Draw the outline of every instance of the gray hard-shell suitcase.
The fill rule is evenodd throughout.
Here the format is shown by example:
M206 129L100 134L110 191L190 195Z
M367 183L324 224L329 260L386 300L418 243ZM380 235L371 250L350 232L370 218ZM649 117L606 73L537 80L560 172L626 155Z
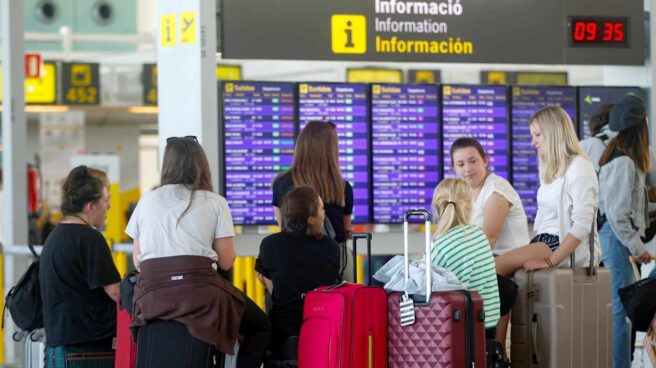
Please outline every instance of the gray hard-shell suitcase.
M514 280L519 287L517 299L512 310L511 345L511 359L513 368L533 367L566 368L592 367L599 368L612 367L612 324L611 279L608 269L594 267L594 231L590 237L590 265L585 268L575 267L574 255L571 256L571 268L545 269L528 273L523 270L516 271Z

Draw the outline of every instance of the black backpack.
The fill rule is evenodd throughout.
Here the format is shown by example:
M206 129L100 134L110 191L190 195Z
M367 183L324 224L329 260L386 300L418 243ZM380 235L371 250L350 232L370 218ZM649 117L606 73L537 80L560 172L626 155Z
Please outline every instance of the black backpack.
M5 308L9 310L12 319L18 328L24 331L32 331L36 329L44 327L43 316L43 310L39 284L39 258L33 246L29 243L30 250L36 259L30 265L27 270L18 281L16 285L11 288L6 297L5 302ZM3 310L3 327L5 314Z

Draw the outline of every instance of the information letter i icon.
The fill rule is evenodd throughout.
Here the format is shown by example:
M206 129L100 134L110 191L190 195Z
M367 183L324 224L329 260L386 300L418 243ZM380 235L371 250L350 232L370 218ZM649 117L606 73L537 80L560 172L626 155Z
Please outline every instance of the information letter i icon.
M353 31L351 27L352 27L352 23L351 21L347 21L345 30L344 30L346 37L346 42L345 47L349 48L353 48L354 46L352 37L352 33Z

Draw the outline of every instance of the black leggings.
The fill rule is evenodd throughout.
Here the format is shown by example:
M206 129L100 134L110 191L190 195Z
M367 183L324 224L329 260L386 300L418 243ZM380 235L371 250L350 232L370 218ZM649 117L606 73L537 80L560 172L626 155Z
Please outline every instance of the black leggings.
M239 349L237 359L237 368L258 368L262 365L269 343L271 335L271 326L265 313L247 296L243 294L246 305L246 307L240 323L239 334L244 337Z

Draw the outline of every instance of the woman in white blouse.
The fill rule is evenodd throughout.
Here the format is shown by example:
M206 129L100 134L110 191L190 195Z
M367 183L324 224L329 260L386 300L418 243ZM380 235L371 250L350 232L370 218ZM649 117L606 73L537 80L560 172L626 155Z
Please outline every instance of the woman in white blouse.
M587 266L592 255L594 265L598 264L600 259L599 242L596 228L593 224L598 205L598 180L593 166L583 151L576 136L570 116L561 108L556 106L548 106L536 112L530 120L530 129L533 145L536 149L540 163L539 168L541 185L537 194L538 209L534 225L531 244L513 250L496 257L497 274L512 276L516 270L523 267L527 272L561 265L569 265L569 257L574 251L577 266ZM587 243L592 230L594 234L594 251L591 256Z
M455 173L469 185L472 190L474 204L472 217L470 222L482 228L489 241L495 256L503 254L511 250L529 243L529 234L526 215L519 195L507 180L487 170L488 158L480 143L474 139L465 137L457 139L452 145L450 150L451 160ZM509 316L507 312L512 304L513 300L509 300L505 304L511 304L505 307L506 312L502 311L502 315L497 325L495 340L505 345ZM501 296L506 295L500 288ZM504 306L504 297L502 297L501 301Z

